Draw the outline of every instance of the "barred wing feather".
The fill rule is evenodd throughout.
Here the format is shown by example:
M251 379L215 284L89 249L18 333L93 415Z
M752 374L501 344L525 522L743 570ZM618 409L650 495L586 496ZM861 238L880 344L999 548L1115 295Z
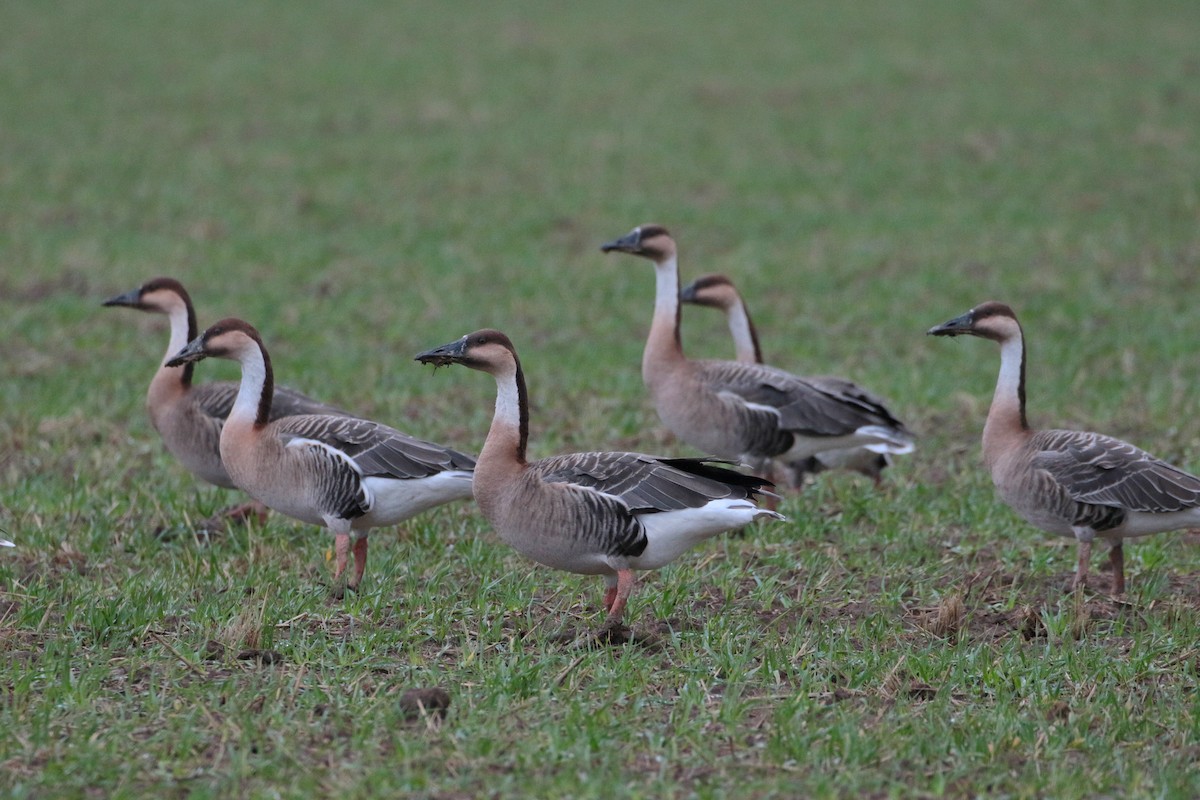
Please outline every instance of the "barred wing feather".
M447 470L472 470L475 462L471 457L448 448L421 440L375 422L355 418L303 415L278 421L276 429L285 445L292 437L315 440L342 452L355 463L364 476L406 479L427 477Z
M530 465L546 483L570 483L619 498L632 510L640 514L700 507L713 500L731 497L751 497L769 483L761 479L712 465L701 459L662 459L637 453L617 452L579 453L549 458Z
M1075 431L1049 430L1036 433L1032 443L1036 453L1032 461L1035 468L1044 470L1078 502L1117 507L1139 512L1169 513L1200 506L1200 479L1126 442L1104 435Z
M782 429L822 436L845 435L865 425L883 425L901 431L906 431L877 398L848 381L836 378L802 378L768 366L744 362L722 361L701 361L705 380L714 390L739 397L747 404L772 408L777 411Z
M271 413L271 420L305 414L322 415L351 416L346 412L336 407L318 402L297 391L284 387L277 387L273 394ZM192 388L192 396L197 405L210 417L222 421L228 417L238 392L239 384L235 382L217 381L197 385Z

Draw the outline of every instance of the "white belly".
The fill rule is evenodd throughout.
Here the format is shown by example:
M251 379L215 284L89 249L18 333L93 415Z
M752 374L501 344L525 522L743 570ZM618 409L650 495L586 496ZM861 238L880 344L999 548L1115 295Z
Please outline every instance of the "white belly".
M850 448L864 448L877 453L904 454L912 452L915 448L912 442L899 440L893 432L881 426L863 426L854 432L846 435L833 437L807 437L796 433L793 445L786 453L774 458L785 461L796 461L825 452Z
M363 483L374 502L370 511L365 515L354 520L351 526L357 530L393 525L431 508L448 502L472 498L472 473L463 471L447 471L428 477L402 480L377 477L364 478Z
M1175 512L1161 513L1129 512L1124 525L1112 532L1102 532L1097 534L1106 538L1114 538L1118 535L1123 538L1139 537L1156 533L1200 526L1200 507Z
M752 501L723 499L711 501L703 507L643 515L639 517L647 533L648 545L641 555L624 560L634 569L645 570L657 569L673 561L689 549L706 540L724 532L741 528L761 517L779 516L767 510L758 508Z

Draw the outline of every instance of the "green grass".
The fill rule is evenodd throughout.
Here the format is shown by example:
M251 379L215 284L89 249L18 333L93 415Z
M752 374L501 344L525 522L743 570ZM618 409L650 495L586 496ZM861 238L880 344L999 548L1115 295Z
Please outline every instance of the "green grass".
M1030 413L1035 423L1105 430L1199 470L1195 299L1200 286L1200 9L1194 2L926 3L721 4L524 3L467 8L376 4L9 3L0 31L0 526L20 547L0 554L0 793L13 797L740 796L1191 796L1199 793L1200 556L1190 535L1164 535L1129 547L1130 606L1061 594L1075 550L1024 525L994 499L976 442L999 359L989 343L930 341L922 332L985 299L1004 299L1020 312L1030 343ZM686 454L660 429L642 389L637 365L653 299L649 267L598 252L598 244L648 220L673 228L686 280L712 270L735 275L761 327L769 361L801 372L846 374L886 397L923 438L881 489L834 474L784 504L791 521L706 545L641 582L628 614L644 643L588 650L557 638L599 623L600 583L533 566L499 543L472 506L450 507L375 536L364 590L337 604L326 599L328 534L280 518L205 541L195 524L236 497L198 484L164 453L141 409L144 389L167 340L161 321L98 303L162 273L190 287L203 323L238 314L262 329L281 381L430 439L477 451L491 413L492 385L477 373L419 369L411 355L486 324L515 339L532 386L534 453L617 447ZM399 699L408 688L444 686L453 700L445 722L406 718ZM716 316L689 309L684 334L693 355L731 352ZM235 657L251 647L281 654L275 665ZM204 363L200 375L230 377L230 365Z

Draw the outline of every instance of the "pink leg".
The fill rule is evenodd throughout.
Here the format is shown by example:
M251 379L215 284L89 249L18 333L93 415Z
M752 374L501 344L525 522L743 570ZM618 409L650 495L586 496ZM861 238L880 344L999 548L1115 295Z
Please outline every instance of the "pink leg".
M1113 575L1112 590L1113 595L1120 595L1124 593L1125 587L1123 560L1123 542L1117 540L1112 546L1110 553L1110 563Z
M632 570L625 568L617 571L617 586L609 589L613 594L612 604L608 606L608 615L605 626L619 623L621 619L628 599L636 583L636 579ZM608 599L606 594L606 605Z
M1092 547L1092 541L1078 540L1078 547L1077 570L1072 587L1075 591L1081 588L1086 588Z
M346 568L350 546L350 538L348 534L337 534L335 537L335 568L334 577L335 581L339 580Z
M613 585L606 588L604 600L604 606L607 611L611 611L617 595L617 585Z
M353 549L355 564L354 578L349 584L350 588L357 589L362 579L365 570L368 546L368 538L364 536L354 542Z

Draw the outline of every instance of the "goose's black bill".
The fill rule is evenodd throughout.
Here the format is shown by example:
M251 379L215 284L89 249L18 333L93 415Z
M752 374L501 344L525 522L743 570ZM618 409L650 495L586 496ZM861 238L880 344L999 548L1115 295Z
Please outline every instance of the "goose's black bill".
M641 242L641 232L639 228L626 235L612 241L606 243L601 246L602 252L620 252L635 253L639 250Z
M205 349L204 337L200 336L190 342L175 355L171 360L167 362L166 366L171 367L175 367L204 359L209 355Z
M141 303L141 289L139 288L113 297L104 301L102 305L108 307L120 306L123 307L138 307Z
M940 336L956 336L969 333L973 327L974 319L971 311L932 328L927 331L927 335Z
M423 364L431 364L437 367L460 363L465 353L467 338L465 336L457 340L418 354L414 359Z

